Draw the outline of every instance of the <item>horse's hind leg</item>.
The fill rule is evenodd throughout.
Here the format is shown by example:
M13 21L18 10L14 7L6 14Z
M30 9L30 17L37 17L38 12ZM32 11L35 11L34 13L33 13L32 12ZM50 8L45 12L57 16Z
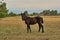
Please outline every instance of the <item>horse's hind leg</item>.
M42 24L40 23L38 23L39 27L38 33L39 31L40 33L41 27L42 29L42 34L44 31L44 29Z
M44 30L44 29L42 24L41 23L42 31L43 34Z

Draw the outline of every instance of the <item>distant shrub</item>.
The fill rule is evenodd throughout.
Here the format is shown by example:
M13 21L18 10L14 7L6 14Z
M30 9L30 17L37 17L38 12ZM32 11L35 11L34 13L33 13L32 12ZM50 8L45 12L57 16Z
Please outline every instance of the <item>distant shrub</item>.
M17 16L15 13L11 12L7 15L12 16Z
M4 13L0 13L0 18L6 17L6 14Z

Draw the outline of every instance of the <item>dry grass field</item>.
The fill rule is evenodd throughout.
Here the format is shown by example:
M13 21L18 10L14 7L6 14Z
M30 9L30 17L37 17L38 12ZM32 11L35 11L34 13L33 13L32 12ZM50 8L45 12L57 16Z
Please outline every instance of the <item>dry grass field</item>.
M0 20L0 40L60 40L60 16L43 16L44 20L44 25L43 23L45 32L44 33L40 32L38 32L38 25L37 24L33 25L31 25L32 32L30 33L26 33L26 23L25 25L24 21L22 21L20 16L16 17L12 17L2 18Z

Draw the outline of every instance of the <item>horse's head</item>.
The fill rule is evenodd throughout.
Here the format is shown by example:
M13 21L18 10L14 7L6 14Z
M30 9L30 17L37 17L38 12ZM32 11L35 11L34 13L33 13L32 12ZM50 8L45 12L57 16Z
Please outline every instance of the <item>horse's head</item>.
M26 14L24 13L23 13L21 15L23 22L26 18Z

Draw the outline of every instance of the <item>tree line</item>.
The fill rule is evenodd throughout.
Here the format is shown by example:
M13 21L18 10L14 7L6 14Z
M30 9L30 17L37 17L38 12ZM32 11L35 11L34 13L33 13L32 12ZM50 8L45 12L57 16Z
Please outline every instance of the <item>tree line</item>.
M4 3L1 3L0 6L0 18L12 16L20 16L21 14L22 13L17 13L19 14L12 12L9 13L9 11L6 6L6 5L5 1ZM60 15L60 12L59 14L57 10L43 10L43 11L39 13L35 12L34 12L31 14L28 13L28 11L24 11L23 13L27 13L26 14L31 16L36 15L40 15L47 16Z

